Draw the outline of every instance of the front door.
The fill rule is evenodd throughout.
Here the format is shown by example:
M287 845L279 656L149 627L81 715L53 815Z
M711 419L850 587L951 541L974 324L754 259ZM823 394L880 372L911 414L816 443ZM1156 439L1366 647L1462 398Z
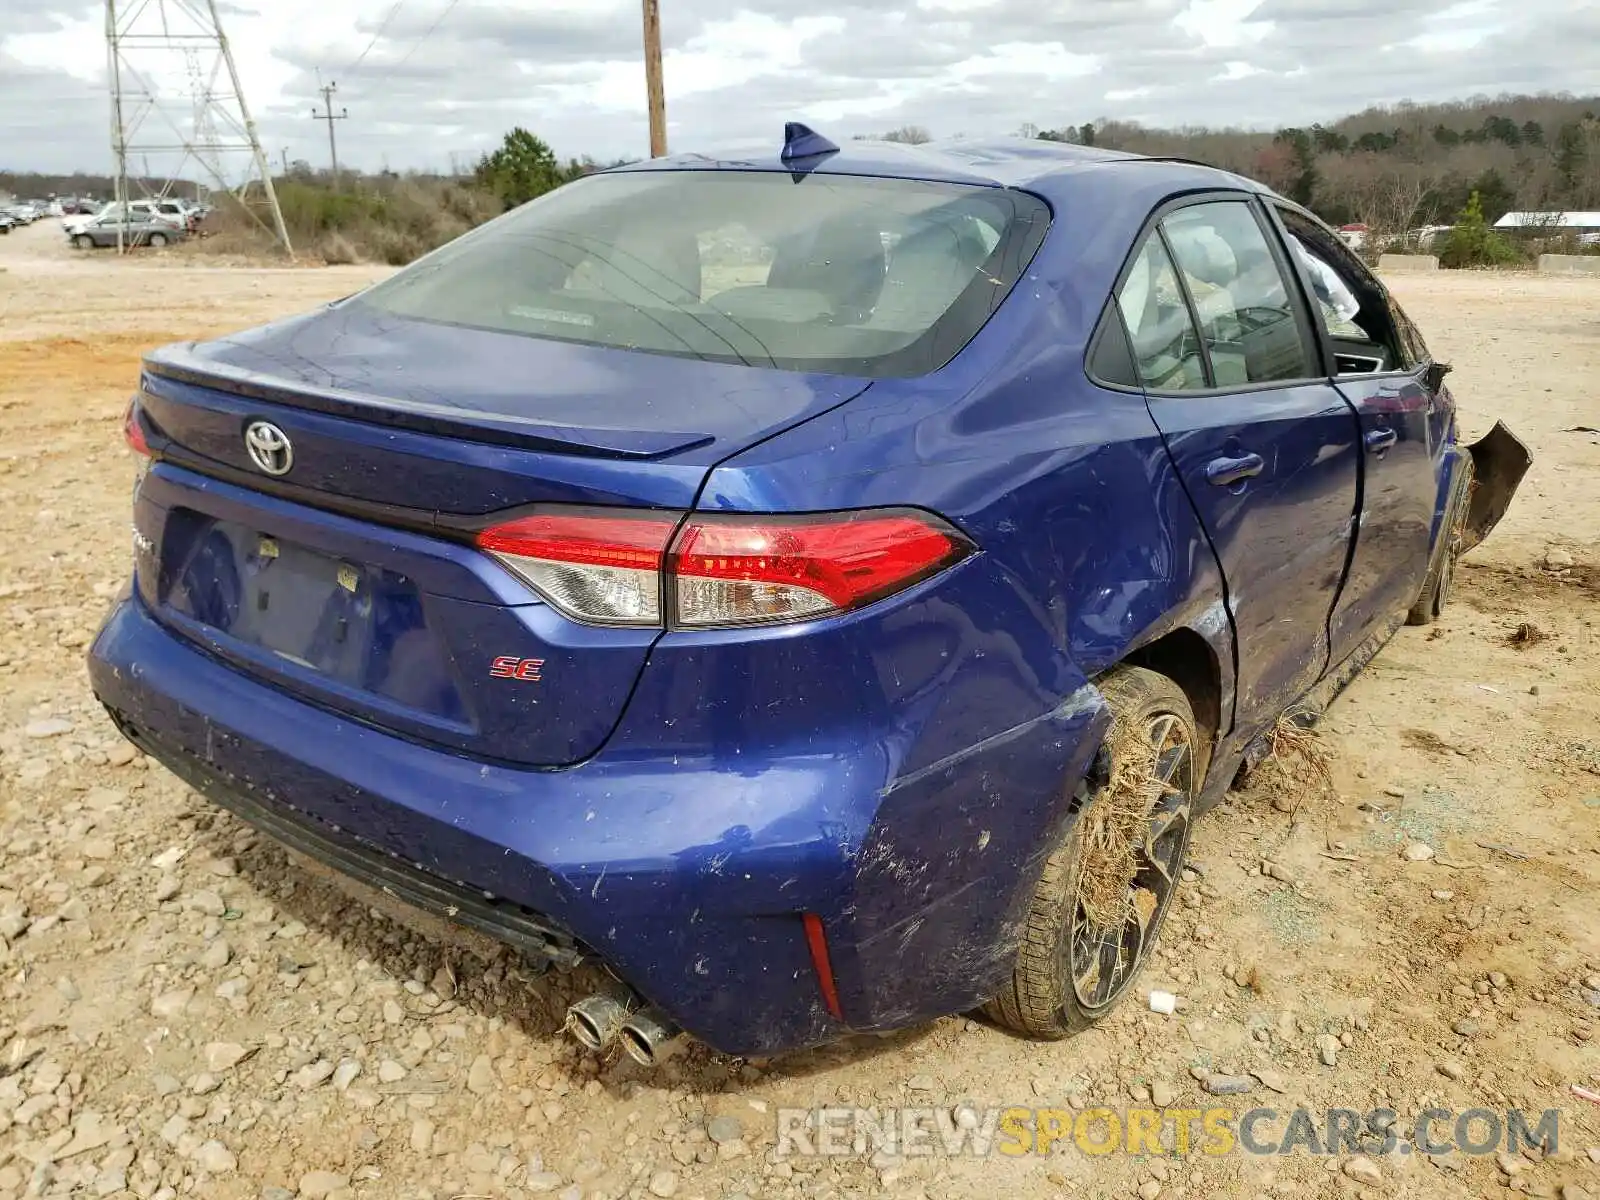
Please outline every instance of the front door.
M1360 465L1360 427L1350 402L1327 380L1298 291L1287 285L1287 261L1256 206L1243 196L1236 200L1207 200L1168 212L1141 248L1118 295L1151 412L1222 566L1235 633L1237 664L1236 726L1250 728L1276 717L1317 681L1329 662L1327 630L1347 564Z
M1358 259L1326 231L1289 208L1278 212L1306 282L1321 330L1332 352L1338 390L1353 404L1360 421L1364 465L1360 512L1350 568L1341 597L1330 619L1329 637L1333 662L1339 662L1379 628L1404 613L1418 598L1448 489L1445 456L1452 425L1449 393L1436 393L1427 378L1427 353L1417 332Z

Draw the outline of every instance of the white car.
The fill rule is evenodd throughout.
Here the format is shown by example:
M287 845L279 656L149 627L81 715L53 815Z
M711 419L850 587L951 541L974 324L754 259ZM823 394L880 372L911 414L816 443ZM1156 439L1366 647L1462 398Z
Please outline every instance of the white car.
M168 225L177 230L185 230L187 224L181 214L176 215L166 210L173 205L173 201L137 200L128 203L126 207L133 220L138 221L147 218L155 222ZM80 214L62 219L62 230L70 237L82 232L90 223L105 218L113 223L122 210L115 202L106 204L97 214Z
M91 212L78 212L65 215L61 218L61 227L63 231L70 235L75 231L73 227L82 225L94 219L105 208L110 205L103 205Z

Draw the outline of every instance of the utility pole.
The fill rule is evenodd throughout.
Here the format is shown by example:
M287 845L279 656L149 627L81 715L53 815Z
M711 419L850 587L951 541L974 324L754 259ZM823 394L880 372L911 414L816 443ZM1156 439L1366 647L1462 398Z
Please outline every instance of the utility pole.
M332 97L338 86L334 81L320 87L324 100L324 111L318 112L314 106L311 114L314 119L323 120L327 123L333 182L335 189L339 188L340 176L337 154L334 121L348 118L348 110L341 108L336 114L333 108Z
M286 178L289 173L289 168L288 147L281 147L280 154L283 174Z
M649 124L650 150L651 158L667 155L667 148L659 7L659 0L643 0L644 53Z

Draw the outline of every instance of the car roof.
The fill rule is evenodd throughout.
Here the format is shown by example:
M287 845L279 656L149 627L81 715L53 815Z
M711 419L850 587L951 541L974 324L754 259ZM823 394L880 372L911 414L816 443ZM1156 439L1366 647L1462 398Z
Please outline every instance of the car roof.
M1071 192L1075 182L1094 175L1097 192L1116 179L1135 192L1180 192L1214 188L1272 194L1270 189L1256 181L1192 160L1145 156L1075 144L1016 137L980 140L957 139L910 145L878 140L852 140L841 144L837 152L789 163L781 159L781 138L772 148L755 153L679 154L619 166L614 171L707 170L793 172L898 178L1016 188L1037 192L1050 198Z

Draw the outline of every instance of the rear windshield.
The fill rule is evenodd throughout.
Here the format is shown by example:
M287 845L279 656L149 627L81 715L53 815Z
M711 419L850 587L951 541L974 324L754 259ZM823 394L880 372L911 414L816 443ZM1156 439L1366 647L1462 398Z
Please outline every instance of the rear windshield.
M729 171L642 171L601 175L572 183L456 241L362 294L356 301L400 316L556 340L787 369L882 377L924 374L943 365L976 334L1028 264L1048 225L1048 209L1036 196L1000 188L882 178Z

